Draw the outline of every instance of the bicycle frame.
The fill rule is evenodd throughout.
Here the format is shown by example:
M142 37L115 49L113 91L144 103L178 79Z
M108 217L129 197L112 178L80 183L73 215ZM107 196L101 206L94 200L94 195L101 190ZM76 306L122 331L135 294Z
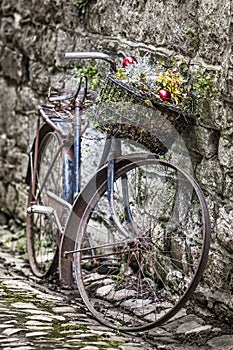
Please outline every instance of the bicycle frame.
M58 157L61 152L63 153L63 167L62 171L63 183L63 197L62 201L58 196L49 196L48 205L52 200L54 211L50 206L44 207L45 214L49 216L53 215L53 221L55 221L61 235L60 250L60 276L63 284L68 285L72 283L71 265L70 260L65 258L72 253L73 248L69 238L64 237L65 229L63 230L56 211L61 207L69 209L70 213L72 212L72 204L76 197L80 195L82 191L81 186L81 141L85 128L82 131L82 111L84 107L84 103L87 93L87 77L82 77L75 92L70 92L64 96L49 96L50 102L57 102L63 100L70 100L70 104L72 111L72 117L73 133L67 128L65 123L59 117L59 106L55 111L54 104L48 105L43 104L38 107L39 115L37 126L34 150L34 163L32 171L34 187L35 189L38 159L38 154L40 143L40 135L41 131L39 118L42 117L43 121L55 132L56 132L61 140L61 144L54 157L46 175L38 195L40 194ZM129 203L129 198L127 180L127 176L123 176L121 180L124 203L124 214L130 229L126 230L122 225L118 216L115 211L113 195L114 191L114 162L116 158L122 155L121 144L121 140L107 135L100 163L98 169L100 169L107 161L108 167L108 197L110 210L112 218L118 228L126 239L132 239L137 232L134 226ZM116 70L116 64L110 56L100 53L92 52L77 53L66 53L66 58L92 58L103 59L110 63L113 70ZM45 110L51 110L56 112L59 118L50 118ZM79 98L79 93L84 81L84 92L82 98ZM41 212L42 208L37 208L32 206L30 210L36 212ZM65 257L63 256L62 251L66 252ZM129 231L134 234L129 234Z

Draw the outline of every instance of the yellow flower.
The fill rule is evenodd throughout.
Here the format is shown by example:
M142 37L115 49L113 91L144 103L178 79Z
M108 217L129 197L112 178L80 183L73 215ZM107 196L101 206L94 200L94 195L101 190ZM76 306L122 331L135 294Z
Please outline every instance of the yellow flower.
M172 99L177 105L181 97L182 93L182 89L181 87L183 83L183 79L179 76L172 72L172 70L167 70L164 74L160 73L158 73L158 78L159 88L164 88L171 92Z

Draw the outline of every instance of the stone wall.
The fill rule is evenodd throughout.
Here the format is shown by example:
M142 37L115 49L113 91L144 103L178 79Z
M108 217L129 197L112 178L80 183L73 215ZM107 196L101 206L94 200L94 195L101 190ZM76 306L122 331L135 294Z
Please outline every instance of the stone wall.
M209 263L205 276L205 295L209 297L203 302L220 314L230 318L233 308L231 297L233 286L232 254L233 250L233 188L232 184L233 170L233 146L232 142L233 108L232 16L231 0L214 1L200 0L134 0L130 1L122 0L72 0L68 2L55 0L2 0L0 7L1 30L0 35L0 89L1 93L0 114L0 193L1 219L10 217L23 221L25 216L26 190L24 184L25 171L27 163L29 146L32 140L36 115L35 106L46 97L48 85L56 83L62 86L72 72L73 63L64 59L64 52L78 50L100 50L115 55L119 49L138 55L149 54L152 58L168 60L173 56L181 57L195 64L201 64L209 71L218 71L217 94L208 96L198 104L199 113L196 125L185 139L194 163L195 174L206 195L210 209L212 222L212 245Z

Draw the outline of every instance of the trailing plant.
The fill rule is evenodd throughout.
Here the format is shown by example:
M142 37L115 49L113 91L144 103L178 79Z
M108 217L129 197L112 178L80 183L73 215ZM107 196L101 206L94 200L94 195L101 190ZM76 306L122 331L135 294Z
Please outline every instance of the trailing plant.
M97 65L95 64L93 60L90 60L87 66L79 67L81 66L75 65L73 70L74 72L74 76L77 78L81 78L79 77L85 76L87 77L89 82L91 85L91 89L93 90L97 90L100 84L100 74L99 74Z
M217 87L216 86L216 81L220 75L217 73L205 71L203 72L198 71L193 73L194 76L193 89L197 94L197 97L206 97L212 95L218 91Z

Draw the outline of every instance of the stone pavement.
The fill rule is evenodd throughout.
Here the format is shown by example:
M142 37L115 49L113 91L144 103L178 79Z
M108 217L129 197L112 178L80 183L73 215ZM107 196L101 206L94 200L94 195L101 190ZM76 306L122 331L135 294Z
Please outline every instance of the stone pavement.
M21 256L13 255L5 251L0 251L0 349L6 350L11 349L15 350L54 349L71 349L94 350L102 349L111 350L115 349L126 350L153 349L179 350L233 350L233 333L231 327L219 322L205 312L200 315L195 314L189 310L182 310L178 315L165 325L142 334L119 334L100 325L89 315L80 299L74 298L73 292L63 291L58 292L50 289L32 276L26 263Z

